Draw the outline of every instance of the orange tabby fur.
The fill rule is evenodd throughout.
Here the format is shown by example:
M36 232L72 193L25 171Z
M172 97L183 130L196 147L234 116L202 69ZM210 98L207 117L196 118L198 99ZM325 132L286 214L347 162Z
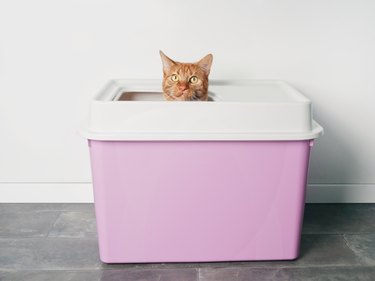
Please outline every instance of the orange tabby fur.
M181 63L172 60L160 51L161 58L163 63L163 90L165 99L171 101L208 101L208 79L213 57L210 53L196 63Z

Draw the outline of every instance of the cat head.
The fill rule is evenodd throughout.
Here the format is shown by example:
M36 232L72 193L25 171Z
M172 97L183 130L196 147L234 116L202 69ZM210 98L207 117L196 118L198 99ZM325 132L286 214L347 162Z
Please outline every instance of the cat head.
M187 101L197 101L199 100L204 101L208 100L208 78L213 58L212 54L208 54L196 63L182 63L174 61L168 57L161 51L160 52L163 65L163 87L164 97L166 100Z

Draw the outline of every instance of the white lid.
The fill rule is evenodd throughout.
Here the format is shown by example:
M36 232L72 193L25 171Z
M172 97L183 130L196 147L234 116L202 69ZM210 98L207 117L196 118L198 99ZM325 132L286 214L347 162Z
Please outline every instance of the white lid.
M91 102L91 109L87 124L81 129L81 134L88 139L101 140L241 140L293 140L314 139L323 133L323 128L311 119L311 101L283 81L261 81L255 80L233 81L210 81L209 91L210 101L205 102L167 101L163 100L160 80L111 80L104 88Z

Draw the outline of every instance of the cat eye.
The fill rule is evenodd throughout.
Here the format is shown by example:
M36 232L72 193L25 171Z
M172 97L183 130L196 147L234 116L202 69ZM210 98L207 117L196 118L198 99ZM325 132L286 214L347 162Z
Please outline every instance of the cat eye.
M196 76L192 76L189 80L190 83L194 84L198 82L198 78Z
M171 80L175 82L179 81L179 79L178 75L174 74L171 76Z

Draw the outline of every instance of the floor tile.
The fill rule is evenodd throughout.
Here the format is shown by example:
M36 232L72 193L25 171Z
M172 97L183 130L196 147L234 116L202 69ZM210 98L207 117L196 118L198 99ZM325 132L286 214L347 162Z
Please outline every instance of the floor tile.
M63 204L62 209L65 211L84 212L90 212L94 213L95 211L94 204L92 203L65 203L67 204Z
M344 236L348 246L364 263L375 266L375 234L362 234L360 235L346 235ZM375 274L374 276L374 281L375 279Z
M291 262L289 265L305 266L309 266L313 265L315 266L320 265L324 266L331 265L348 265L361 264L358 258L347 246L343 236L341 235L303 235L301 242L301 250L300 257L296 260ZM284 264L288 264L287 262L284 262Z
M302 268L294 268L282 269L276 274L272 280L279 281L277 280L299 281L303 280L304 281L374 281L375 277L375 267L348 267L324 267ZM249 279L242 279L245 280L251 280Z
M16 212L2 211L0 214L0 238L35 237L45 237L48 233L50 229L53 225L60 213L55 211L43 212L37 212L33 211L27 212Z
M58 271L54 271L48 270L46 271L22 271L0 272L0 281L23 281L25 280L30 281L100 281L101 273L100 271L62 271L64 270Z
M305 211L303 229L303 234L333 234L356 233L375 233L375 225L374 220L375 208L375 204L306 204Z
M0 203L0 212L37 212L60 211L69 211L90 212L94 212L94 203Z
M64 210L64 208L65 204L61 203L0 203L0 213L5 212L10 212L14 213L23 212L42 212L59 211Z
M265 268L249 268L239 267L235 268L231 267L225 267L223 268L203 268L199 269L199 281L226 281L231 280L229 281L252 280L260 280L264 281L269 280L275 280L274 277L279 269Z
M101 281L119 281L117 280L126 281L187 281L198 281L198 273L197 269L189 268L191 269L181 268L178 269L140 269L136 270L132 269L114 270L107 270L103 271Z
M291 268L248 268L244 267L234 268L204 268L199 270L199 281L251 281L255 280L270 281L302 281L300 280L309 281L373 281L375 274L375 267L351 267L343 266L341 267L313 267Z
M53 237L76 238L96 238L97 234L95 216L94 212L71 212L64 211L60 215L52 227L48 237Z
M97 243L96 239L72 239L50 238L39 239L37 238L30 238L26 239L0 239L0 269L25 269L23 270L38 269L54 270L61 269L94 269L102 267L99 259Z
M294 261L225 262L207 263L102 264L99 258L96 234L94 204L0 204L0 281L32 280L76 281L148 280L232 280L236 281L249 280L303 280L312 281L324 280L331 281L360 280L366 281L375 280L375 223L374 225L375 204L308 204L306 207L300 257Z

